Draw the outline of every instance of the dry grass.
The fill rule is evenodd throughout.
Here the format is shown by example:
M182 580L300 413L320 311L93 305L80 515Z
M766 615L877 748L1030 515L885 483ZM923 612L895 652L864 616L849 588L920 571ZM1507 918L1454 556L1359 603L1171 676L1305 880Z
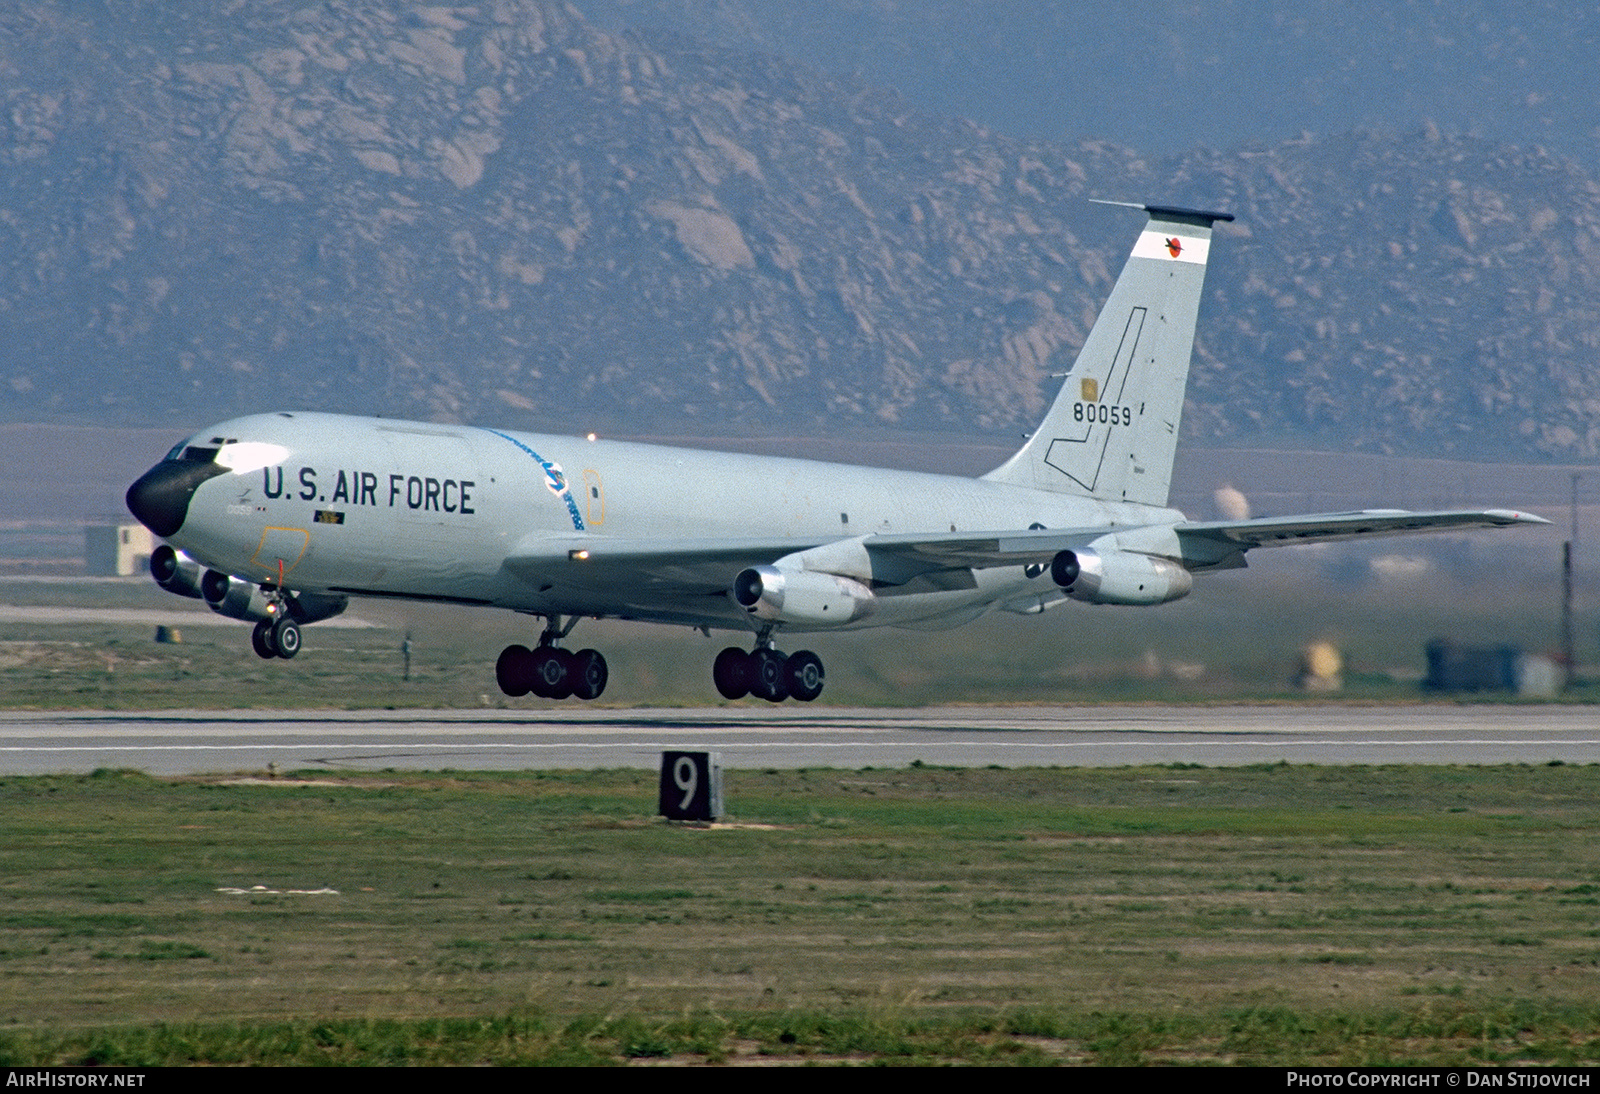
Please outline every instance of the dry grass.
M558 1057L585 1021L611 1031L580 1041L599 1057L736 1057L744 1040L781 1056L851 1054L850 1036L869 1057L987 1060L1314 1060L1523 1058L1596 1060L1594 999L1600 971L1600 768L1303 768L1277 766L1242 769L956 770L729 772L728 802L742 824L702 830L653 820L654 779L646 773L356 776L306 785L151 779L126 773L0 782L1 1028L12 1060L66 1059L89 1043L94 1028L242 1022L248 1032L346 1022L332 1042L354 1044L372 1023L436 1020L524 1021ZM672 1021L694 1017L698 1032L668 1033ZM896 1050L866 1029L899 1030Z

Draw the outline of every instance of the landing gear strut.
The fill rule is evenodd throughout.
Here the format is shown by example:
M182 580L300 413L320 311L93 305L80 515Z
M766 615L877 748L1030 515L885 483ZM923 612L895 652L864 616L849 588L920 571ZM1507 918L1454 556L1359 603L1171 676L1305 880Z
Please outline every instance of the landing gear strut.
M820 659L814 652L803 650L787 656L763 643L750 653L736 647L727 647L719 653L713 665L713 679L718 692L729 700L737 700L748 694L776 703L791 697L804 702L815 700L823 690L824 670Z
M583 649L574 653L558 647L557 643L569 633L577 621L574 617L562 628L558 617L552 617L535 650L521 645L510 645L503 650L496 662L496 677L499 687L507 696L518 697L531 693L540 697L559 700L574 696L584 700L593 700L603 694L608 678L608 668L604 657L594 649Z

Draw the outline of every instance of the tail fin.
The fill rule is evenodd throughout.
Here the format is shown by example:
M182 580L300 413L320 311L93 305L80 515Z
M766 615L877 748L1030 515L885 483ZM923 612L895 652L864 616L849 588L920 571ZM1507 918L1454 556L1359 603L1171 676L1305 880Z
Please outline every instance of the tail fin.
M1167 503L1201 291L1214 221L1232 221L1230 214L1134 204L1150 217L1064 384L1040 427L1016 455L983 478L1061 493L1163 506Z

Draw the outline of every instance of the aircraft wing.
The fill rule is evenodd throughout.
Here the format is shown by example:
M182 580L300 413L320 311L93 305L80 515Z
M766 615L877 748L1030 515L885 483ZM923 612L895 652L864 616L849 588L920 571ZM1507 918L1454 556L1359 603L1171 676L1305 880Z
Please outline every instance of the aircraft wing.
M1531 514L1507 510L1413 512L1402 510L1367 510L1352 512L1269 517L1239 521L1187 522L1174 526L1185 565L1191 569L1224 568L1241 565L1243 552L1252 548L1337 541L1376 536L1476 528L1547 524L1547 520Z
M1033 529L974 534L905 534L866 537L864 546L875 559L893 560L913 572L963 568L977 569L1047 563L1061 550L1080 550L1108 537L1115 537L1116 548L1180 561L1191 570L1238 566L1244 551L1254 548L1436 531L1550 523L1535 515L1507 510L1414 512L1402 510L1368 510L1262 518L1241 521L1187 522L1171 525L1121 526L1068 529Z
M1252 548L1433 531L1550 523L1534 515L1506 510L1409 512L1402 510L1367 510L1363 511L1261 518L1242 521L1186 522L1173 525L1107 526L1067 529L1033 529L978 533L895 534L863 537L862 544L873 561L873 578L896 583L936 570L977 569L1047 563L1060 551L1102 546L1179 561L1192 570L1239 566L1243 552ZM1113 546L1099 543L1109 537L1115 540ZM818 555L840 545L818 549Z
M521 541L503 564L506 570L546 595L554 608L577 615L606 614L624 618L699 626L744 619L745 613L726 595L734 576L746 567L763 564L818 544L820 540L768 537L622 539L598 535L534 536Z
M1114 529L1096 528L1049 530L1038 529L973 533L926 533L869 535L836 539L760 538L623 540L600 536L540 537L524 541L506 561L506 567L524 580L543 581L558 576L568 579L577 574L587 584L616 582L646 588L722 593L738 571L748 566L772 564L795 555L807 555L809 567L894 586L933 572L1048 563L1060 550L1080 548Z
M623 539L601 535L531 536L520 542L503 564L506 571L540 592L555 611L700 626L748 626L749 614L728 594L736 576L748 567L782 565L852 577L884 593L972 589L975 570L1005 566L1048 565L1058 552L1086 546L1112 529L1097 527L1073 530L1019 530L1010 532L867 535L840 539L764 537Z
M679 596L722 596L734 575L746 567L794 560L807 568L849 576L878 585L898 586L929 575L1002 567L1048 564L1059 551L1082 549L1114 535L1117 549L1173 559L1192 570L1238 567L1247 549L1432 531L1549 523L1540 516L1505 510L1412 512L1402 510L1363 511L1165 525L868 535L835 539L770 537L625 540L595 535L529 538L505 561L506 568L529 583L615 590L619 597L642 608Z

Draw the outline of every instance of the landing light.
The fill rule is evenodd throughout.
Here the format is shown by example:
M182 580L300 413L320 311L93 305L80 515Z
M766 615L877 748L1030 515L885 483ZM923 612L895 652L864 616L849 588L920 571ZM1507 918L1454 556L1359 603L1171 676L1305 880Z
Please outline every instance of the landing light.
M586 438L588 441L593 442L597 440L597 433L590 431L592 432L587 433Z
M568 554L569 560L578 561L586 560L590 557L589 550L571 550Z

